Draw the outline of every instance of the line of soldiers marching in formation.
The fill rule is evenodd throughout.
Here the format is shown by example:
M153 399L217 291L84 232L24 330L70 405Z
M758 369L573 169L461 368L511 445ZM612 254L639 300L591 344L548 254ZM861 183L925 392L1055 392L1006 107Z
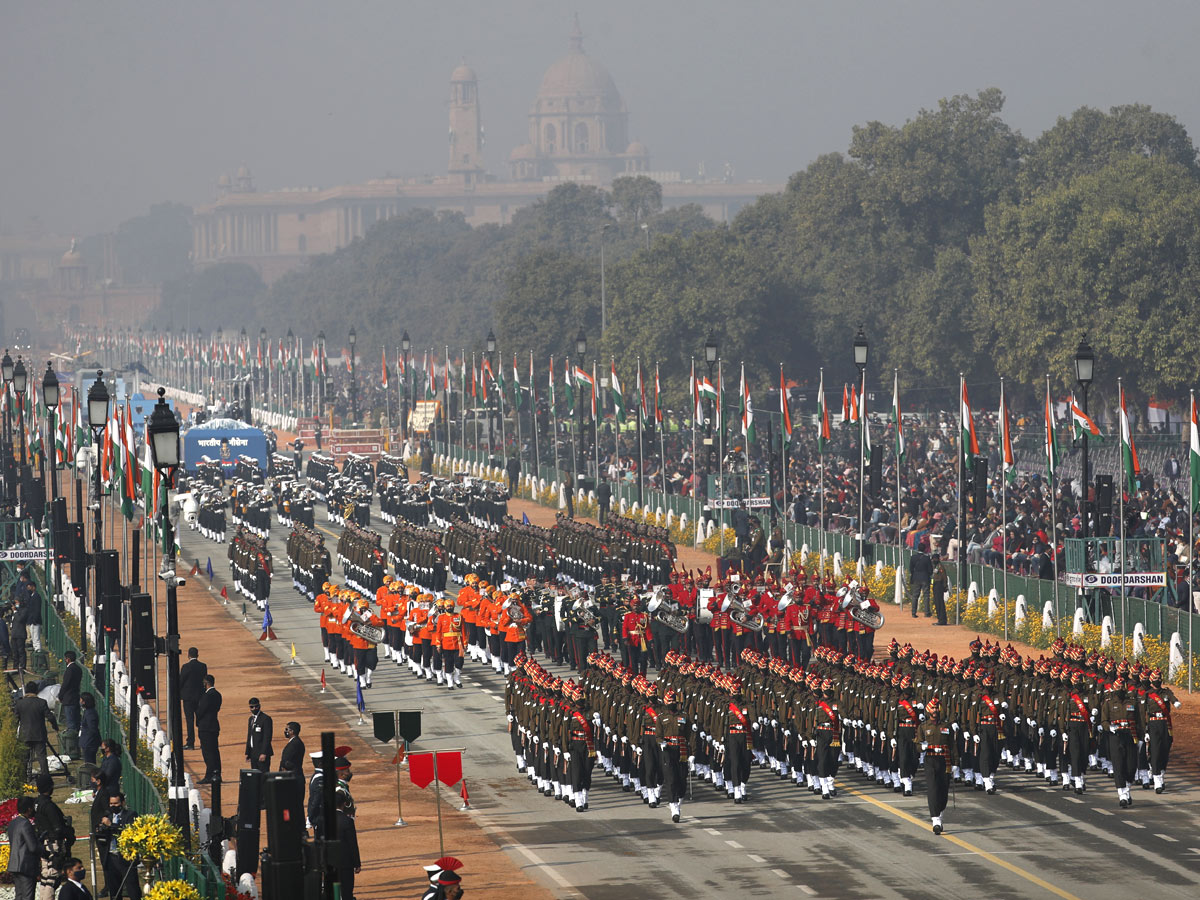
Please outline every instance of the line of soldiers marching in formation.
M891 641L888 660L877 663L821 646L805 669L747 648L732 674L674 652L667 654L658 682L651 682L606 654L592 653L580 682L559 680L522 653L506 689L506 709L516 764L542 792L586 810L594 763L652 807L665 797L677 822L690 775L709 782L736 803L747 800L750 771L754 764L828 799L838 796L834 780L844 764L882 785L911 797L917 771L924 766L926 795L933 831L939 833L952 779L995 794L997 773L1004 765L1083 794L1089 767L1112 775L1122 809L1131 805L1130 785L1140 782L1162 793L1172 739L1172 710L1180 705L1157 669L1104 657L1058 640L1050 658L1023 658L1013 648L973 640L969 659L957 661Z
M265 609L270 593L273 570L273 560L266 539L240 526L229 544L228 557L231 570L231 579L234 583L237 591L256 603L259 609Z
M293 588L310 600L314 600L317 594L330 577L332 561L329 552L325 546L324 535L315 528L297 522L289 535L286 546L286 554L291 566Z
M271 514L274 502L270 486L241 479L233 479L229 487L229 504L233 523L242 529L264 539L269 538Z
M655 584L665 584L675 564L677 552L665 529L632 520L613 516L608 524L600 526L572 519L558 512L552 532L558 574L562 575L571 583L590 588L600 584L605 576L628 574L635 580Z

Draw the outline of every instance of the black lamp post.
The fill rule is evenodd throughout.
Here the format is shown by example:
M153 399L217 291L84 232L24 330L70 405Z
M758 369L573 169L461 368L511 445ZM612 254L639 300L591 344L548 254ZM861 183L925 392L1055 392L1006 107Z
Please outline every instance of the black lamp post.
M46 370L42 383L42 397L44 405L49 414L49 439L46 443L48 447L53 447L57 438L57 415L60 399L60 385L51 363L48 361ZM52 501L57 498L57 463L55 454L50 457L50 471L51 497Z
M489 364L493 377L493 390L489 391L489 416L488 435L489 453L493 453L495 449L495 434L497 429L496 412L498 401L496 394L499 389L499 379L496 378L497 366L496 358L497 342L493 331L490 328L485 341L485 348L488 355ZM503 454L503 447L501 447L501 454Z
M21 440L20 453L20 464L23 478L27 464L25 444L24 413L25 392L27 387L28 373L20 355L13 370L13 386L18 406L18 415Z
M4 407L3 430L3 475L6 487L6 501L14 507L17 501L15 479L15 464L12 451L12 435L9 403L5 402ZM14 376L14 364L6 348L3 359L0 363L0 374L2 374L6 399Z
M257 391L262 397L263 405L269 409L271 404L271 399L267 390L268 379L267 374L270 366L269 349L265 327L260 327L257 357L261 359L258 365L257 372Z
M358 419L358 391L356 377L356 354L355 350L356 344L356 333L355 328L351 327L348 335L350 347L351 379L350 389L351 409L351 417L353 422L357 423Z
M171 758L169 811L173 823L183 830L186 850L189 841L188 803L184 794L182 720L179 673L180 646L177 595L178 578L175 572L175 544L173 530L167 510L168 503L159 503L159 515L167 554L160 577L166 582L168 709ZM157 401L147 426L154 466L167 490L171 487L174 475L180 464L179 424L165 400L165 390L159 387Z
M411 341L408 333L405 329L400 342L403 362L403 378L401 384L402 397L401 426L401 433L404 438L408 439L408 428L410 405L410 388L409 355L411 348Z
M858 367L860 376L859 405L859 414L860 434L859 438L860 454L859 489L859 508L856 559L862 560L865 537L865 435L866 431L865 398L865 374L869 353L869 345L861 324L853 342L854 363Z
M578 421L578 441L580 461L585 474L587 470L586 451L586 445L584 441L584 408L582 392L579 388L579 382L577 378L572 378L579 393L577 399ZM575 339L575 348L578 361L578 367L582 370L587 350L587 338L582 326Z
M98 612L100 608L100 590L98 564L102 547L102 517L100 461L101 457L101 441L107 426L110 409L110 397L101 371L97 370L96 379L89 389L87 397L89 426L93 434L93 444L96 454L94 465L93 530L93 556L92 560L94 583L95 608ZM81 650L86 654L87 634L86 616L87 606L85 601L80 604L81 614Z

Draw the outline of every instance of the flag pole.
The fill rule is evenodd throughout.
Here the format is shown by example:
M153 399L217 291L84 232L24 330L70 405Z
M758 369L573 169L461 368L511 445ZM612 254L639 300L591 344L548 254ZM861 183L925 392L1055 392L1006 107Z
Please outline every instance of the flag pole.
M645 410L645 393L640 356L637 359L638 406L637 427L638 453L638 503L644 507L644 449L643 422Z
M549 385L550 389L548 398L553 426L553 432L551 436L555 470L554 479L555 483L561 483L561 473L558 448L558 425L556 388L553 383L554 374L553 369L553 355L550 359Z
M1122 615L1121 619L1122 633L1122 656L1123 660L1127 657L1125 640L1127 607L1126 603L1124 574L1125 541L1124 496L1126 483L1125 456L1124 445L1120 449L1120 485L1119 495L1120 541L1118 551L1120 555L1120 583ZM1125 437L1124 430L1129 424L1125 412L1122 378L1118 376L1118 391L1121 404L1120 416L1121 422L1121 431L1120 438L1123 444ZM1086 500L1087 485L1085 480L1084 487L1084 495Z
M1002 514L1002 564L1003 616L1004 622L1003 635L1006 642L1009 638L1008 627L1008 592L1007 583L1008 567L1007 544L1007 498L1006 494L1007 472L1008 423L1005 396L1004 375L1000 377L1000 393L1001 439L1000 456L1001 460L1000 499Z
M901 481L901 469L904 451L903 439L902 412L898 392L898 366L894 371L894 393L896 404L896 504L895 512L897 544L896 565L899 566L902 558L901 513L902 506Z
M1054 458L1053 429L1053 410L1050 397L1050 376L1046 373L1046 414L1049 497L1052 530L1050 537L1050 548L1052 556L1054 579L1053 593L1054 599L1054 619L1056 636L1061 636L1061 628L1058 599L1059 587L1059 578L1057 548L1057 531L1055 486L1056 462Z
M1193 689L1193 623L1196 616L1194 579L1196 570L1194 557L1195 549L1194 524L1196 487L1195 482L1195 459L1189 458L1189 526L1188 571L1187 586L1189 594L1187 607L1189 612L1188 627L1188 686L1189 694ZM1196 430L1195 390L1190 390L1191 424L1192 435L1190 439L1194 438ZM1196 449L1190 446L1189 457Z
M535 378L533 353L532 348L529 352L529 388L531 429L533 433L533 451L534 457L533 474L534 478L532 494L535 503L538 499L537 486L540 481L540 448Z
M594 357L593 364L591 391L591 414L593 425L593 453L595 472L593 483L595 487L599 486L600 477L599 458L598 421L600 409L600 400L597 395L598 383L597 361ZM584 462L586 467L587 462L585 457Z
M718 463L719 467L718 492L721 499L725 499L724 472L724 440L725 436L723 402L723 360L718 358L717 365L718 379L717 383L716 416L719 432L718 439ZM720 538L720 556L724 558L725 546L724 510L722 506L717 512Z
M818 405L818 441L820 516L818 531L820 542L819 569L823 568L826 549L825 524L825 501L824 478L825 471L824 460L824 417L823 367L819 367L820 375ZM823 570L818 576L823 578Z
M788 517L788 436L785 429L786 425L781 416L781 472L783 484L783 510L785 521ZM784 381L782 361L780 364L781 411L786 409L788 401L786 387ZM780 575L782 581L782 568Z
M697 404L698 388L695 383L695 360L692 356L691 364L692 381L690 403L692 407L693 426L692 431L692 452L691 456L693 471L691 493L695 527L699 528L700 513L699 500L699 468L696 453L696 439L700 424L697 414L698 402ZM663 448L664 484L665 490L665 442ZM660 440L662 435L660 426Z
M514 401L513 406L516 423L517 436L516 450L519 459L523 444L521 414L521 410L523 403L523 399L521 391L521 387L517 379L516 355L514 352L513 377Z
M965 375L960 371L960 384L959 399L960 417L958 467L958 495L959 518L958 527L959 537L957 570L960 593L965 589L966 571L964 567L965 559L965 532L966 500L964 481L965 456L967 452L966 440L967 436L966 408L962 398L965 387ZM959 625L961 603L955 603L955 625Z

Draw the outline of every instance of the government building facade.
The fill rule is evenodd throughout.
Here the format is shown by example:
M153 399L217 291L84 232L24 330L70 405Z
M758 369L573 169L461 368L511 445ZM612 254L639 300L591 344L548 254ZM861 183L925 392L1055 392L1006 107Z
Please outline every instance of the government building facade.
M648 149L630 136L627 109L608 71L585 52L577 20L565 55L547 68L529 114L529 141L511 151L503 180L485 168L483 128L476 72L463 63L450 76L448 165L445 176L421 179L383 178L334 188L257 191L248 167L218 179L216 201L195 211L193 222L193 259L199 266L229 261L250 264L268 283L304 264L310 255L333 252L361 236L376 222L416 208L461 212L471 225L508 223L515 211L543 197L558 183L574 182L604 186L622 175L647 175L662 184L664 207L698 204L712 219L727 221L761 194L782 191L784 184L734 183L731 178L685 181L678 172L653 171Z

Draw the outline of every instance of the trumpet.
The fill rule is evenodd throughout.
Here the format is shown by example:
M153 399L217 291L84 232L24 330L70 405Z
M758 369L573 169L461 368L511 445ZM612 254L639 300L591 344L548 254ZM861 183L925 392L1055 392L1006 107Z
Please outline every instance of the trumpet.
M755 632L760 632L764 626L764 617L760 614L750 616L746 607L740 600L730 597L729 602L729 615L731 620L739 626Z

